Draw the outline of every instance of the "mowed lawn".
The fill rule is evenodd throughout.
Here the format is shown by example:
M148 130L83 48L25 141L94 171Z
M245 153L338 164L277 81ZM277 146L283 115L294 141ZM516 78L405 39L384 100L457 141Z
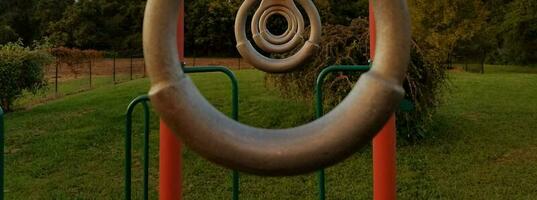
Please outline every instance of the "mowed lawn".
M491 67L485 75L460 72L450 72L450 83L430 131L425 140L413 145L398 146L398 194L401 199L534 199L537 195L537 79L536 73L521 73L502 67ZM147 92L149 83L147 79L140 79L114 86L110 85L36 106L29 110L8 114L6 118L6 184L5 193L7 199L123 199L124 153L124 112L131 99ZM313 109L310 105L279 97L277 91L266 89L262 73L253 70L237 71L240 88L240 121L251 125L273 128L291 127L313 119ZM372 199L371 153L368 146L349 159L327 170L327 190L329 199ZM230 172L204 160L187 149L183 154L184 160L184 199L227 199L231 197ZM317 195L317 183L316 174L290 178L270 178L242 175L241 180L241 199L315 199ZM205 96L217 107L225 113L230 111L230 85L225 76L218 74L193 75L196 83ZM141 108L135 117L134 150L134 193L136 199L141 198L141 123ZM151 197L156 200L158 173L158 119L152 112L151 159Z

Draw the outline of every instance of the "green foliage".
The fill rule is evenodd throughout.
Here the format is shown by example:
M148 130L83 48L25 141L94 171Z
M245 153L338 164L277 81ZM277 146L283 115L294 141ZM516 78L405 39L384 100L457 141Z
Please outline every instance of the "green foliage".
M11 27L7 25L4 25L0 24L0 44L3 44L8 42L11 41L17 40L19 37L17 33Z
M39 31L35 30L36 24L32 17L32 13L34 13L34 3L38 0L27 0L23 1L17 0L2 0L0 3L0 27L5 26L9 27L9 29L13 30L16 36L21 38L23 42L27 44L27 45L37 37L38 32ZM0 41L0 44L4 44L8 42L16 42L19 38L10 38L10 40Z
M524 64L537 63L537 2L533 1L515 0L506 6L506 14L499 31L499 35L502 39L500 42L502 48L499 53L502 58L503 63L510 63Z
M456 47L470 43L474 37L476 35L484 30L486 17L488 16L488 11L481 0L437 0L433 1L427 0L411 0L409 3L412 19L413 27L413 35L420 44L421 48L428 50L428 57L438 62L447 62L451 57Z
M516 64L535 64L537 59L536 53L537 11L535 0L413 0L409 0L408 4L412 15L413 31L414 37L422 49L428 50L428 57L443 62L462 61ZM20 37L25 45L29 45L32 41L49 37L55 46L64 46L74 48L116 51L123 55L142 54L142 21L146 0L67 0L63 1L51 0L1 0L0 5L0 44L17 41ZM186 2L185 28L186 32L186 55L191 56L238 56L235 46L233 26L236 12L243 1L235 0L197 0ZM314 0L324 23L349 25L353 19L368 16L368 0ZM281 29L282 24L276 24L276 30Z
M187 55L204 56L238 56L235 46L234 25L235 15L243 1L215 0L200 0L190 2L186 4L187 15L185 16L186 32L186 43ZM315 2L321 15L322 20L334 24L344 24L348 25L354 18L367 16L368 10L368 0L362 0L358 1L354 0L320 0ZM280 30L286 25L283 23L278 23L279 27L274 27L274 24L269 24L272 29Z
M316 0L315 3L318 9L322 19L323 23L334 24L349 25L353 19L360 17L368 17L369 0Z
M45 65L51 63L54 58L45 50L37 48L31 49L23 46L21 41L14 43L8 43L5 45L0 45L0 99L3 108L9 111L14 100L20 97L23 91L36 92L46 85L43 69Z
M321 39L321 48L315 58L301 69L288 74L276 75L267 75L267 82L281 90L283 94L289 97L297 97L302 100L313 101L313 90L316 78L323 69L331 65L367 65L369 56L369 28L368 21L364 19L354 19L350 26L336 25L323 25L324 34ZM406 91L406 98L413 102L415 108L410 112L397 112L400 135L413 140L422 137L432 119L432 116L440 100L439 92L446 79L446 67L439 62L425 58L425 54L415 42L412 46L412 57L404 87ZM346 73L340 72L327 77L324 87L326 109L329 110L339 103L349 92L359 78L360 73Z
M186 37L185 46L187 50L186 53L190 55L203 56L211 55L212 56L238 56L235 46L234 26L235 16L242 2L243 1L215 0L197 0L188 2L185 6L185 10L189 13L185 17L185 29Z
M145 7L145 2L141 0L131 1L81 0L66 8L60 20L51 23L47 30L48 33L55 46L61 46L74 47L82 49L114 50L119 51L126 51L130 53L138 53L142 52L142 40L141 36L143 15L143 11Z
M473 0L469 1L457 0L439 0L435 1L425 0L410 0L409 5L412 14L413 26L413 34L423 49L427 49L429 58L445 62L485 63L518 64L529 64L537 62L537 15L537 2L530 0L493 0L487 1Z

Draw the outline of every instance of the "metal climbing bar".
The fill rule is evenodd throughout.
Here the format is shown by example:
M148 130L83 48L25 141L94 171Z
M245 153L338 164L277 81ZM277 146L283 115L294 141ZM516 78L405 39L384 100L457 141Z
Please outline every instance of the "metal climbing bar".
M238 82L236 77L232 71L225 67L219 66L207 66L205 67L200 67L184 68L184 73L200 73L217 72L221 72L228 76L231 82L232 90L232 118L237 121L239 120L238 110ZM239 192L240 184L239 186L240 179L238 171L232 171L232 200L238 200L240 191Z
M323 115L323 91L322 89L326 76L330 74L331 73L341 71L357 71L366 72L370 70L370 66L368 65L332 65L322 70L317 79L316 84L315 92L316 100L316 117L319 118Z
M149 101L149 97L147 95L143 95L134 99L129 105L127 109L126 118L125 146L125 193L126 197L125 198L130 200L132 197L131 189L132 179L131 181L132 175L132 114L135 108L138 104L142 104L144 111L144 151L143 160L144 164L143 181L143 193L144 199L148 199L148 181L149 153L149 118L150 116L149 107L147 103Z
M148 190L149 162L149 113L150 115L148 103L150 100L147 94L134 99L129 105L127 110L126 119L125 146L126 149L125 154L125 198L128 200L132 199L132 114L136 105L142 104L144 108L144 167L144 174L143 199L149 199ZM236 77L232 71L225 67L221 66L201 66L203 67L184 68L185 73L200 73L221 72L227 76L231 80L232 94L232 118L238 121L239 117L238 112L239 111L238 106L238 82ZM232 199L237 200L239 197L239 173L236 171L232 171Z
M325 77L334 72L343 72L347 71L360 72L366 72L370 70L371 66L367 65L332 65L322 70L318 77L316 81L315 92L316 118L320 118L324 115L323 98L323 88ZM318 175L319 179L319 199L323 200L326 199L325 170L320 170ZM414 109L413 103L406 99L403 99L400 104L400 111L408 112Z
M5 138L4 131L4 113L2 108L0 106L0 200L3 200L4 198L4 153L4 142Z
M320 118L324 115L323 108L323 90L324 81L327 75L334 72L343 71L359 71L366 72L370 70L370 66L366 65L334 65L328 67L321 71L321 72L318 76L316 83L315 90L316 114L316 118ZM325 172L325 170L321 169L318 174L319 184L319 200L325 200L326 198Z
M369 65L332 65L322 70L317 79L316 84L315 92L316 104L316 117L318 118L323 115L323 93L322 89L326 76L333 72L350 71L366 72L369 71L370 67ZM414 104L407 99L403 99L400 104L399 108L401 111L408 112L412 111L414 108Z

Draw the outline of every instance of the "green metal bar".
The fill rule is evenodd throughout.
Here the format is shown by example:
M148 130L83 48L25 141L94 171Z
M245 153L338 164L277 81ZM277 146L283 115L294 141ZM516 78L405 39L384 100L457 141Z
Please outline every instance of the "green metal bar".
M221 72L228 76L231 82L232 92L232 117L233 119L238 121L239 119L238 112L239 114L238 103L238 83L237 79L235 75L232 71L225 67L221 66L201 66L196 67L190 67L184 68L184 72L187 73L200 73L217 72Z
M316 84L315 92L316 98L316 117L319 118L323 115L323 91L322 89L326 76L330 74L331 73L339 71L360 71L364 72L369 71L370 67L369 65L332 65L322 70L317 79Z
M143 177L144 191L144 199L148 199L148 180L149 172L148 174L149 160L148 156L149 152L149 107L147 103L149 99L147 95L146 95L135 98L129 105L127 109L126 118L125 146L126 151L125 154L125 198L128 200L132 199L131 187L132 183L131 176L132 178L132 114L135 108L138 104L142 103L144 110L144 173Z
M148 193L149 185L149 149L150 121L150 116L149 107L147 103L147 101L142 101L142 103L144 110L144 138L143 142L144 147L143 160L144 164L143 165L144 169L143 176L143 184L144 188L143 195L144 199L149 199L149 191Z
M184 68L185 73L196 73L217 72L221 72L227 75L231 81L232 85L232 118L237 121L239 120L238 111L238 82L236 77L232 71L225 67L219 66L202 66L200 67L192 67ZM232 200L239 200L240 188L240 177L239 172L234 170L232 173Z
M144 180L143 178L144 186L144 199L148 199L148 187L149 165L149 113L150 115L148 103L150 101L149 96L145 95L135 98L129 105L127 110L126 121L125 148L126 148L125 159L125 189L126 199L128 200L132 199L131 193L132 191L131 187L132 183L132 113L137 105L141 103L144 108ZM225 67L219 66L205 66L207 67L184 68L185 73L198 73L221 72L228 76L231 81L232 87L232 118L238 121L239 120L238 99L238 82L236 77L232 71ZM239 174L237 171L233 171L232 176L232 191L233 199L238 200L239 196Z
M4 154L4 142L5 138L4 131L4 113L1 107L0 108L0 200L3 200L4 198Z
M316 81L315 92L316 116L316 118L320 118L324 115L323 100L323 86L325 78L331 73L336 72L347 71L366 72L370 70L370 65L332 65L322 70L318 77ZM319 171L319 199L323 200L326 199L325 171L323 169ZM414 106L411 101L405 99L401 102L400 107L401 111L408 112L414 109Z
M326 193L325 176L325 169L320 169L318 173L319 186L319 199L321 200L325 200L326 198Z
M239 191L240 185L240 176L238 171L234 170L232 172L232 198L233 200L237 200L239 199L240 189Z
M334 65L328 67L321 71L316 82L315 92L316 110L316 118L320 118L324 115L323 108L323 88L324 81L327 75L334 72L339 71L368 71L371 67L367 65ZM325 200L326 198L325 172L322 168L318 173L319 187L319 200Z

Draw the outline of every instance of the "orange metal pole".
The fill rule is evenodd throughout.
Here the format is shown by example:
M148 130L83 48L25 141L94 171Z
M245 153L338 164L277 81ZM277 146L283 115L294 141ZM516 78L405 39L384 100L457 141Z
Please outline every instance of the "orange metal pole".
M396 119L394 114L384 127L373 140L373 196L375 200L395 200L396 198ZM374 59L376 36L375 19L373 9L373 3L371 0L369 5L370 37L370 49L371 59Z
M159 169L159 199L164 200L178 200L182 199L182 159L181 142L172 132L162 120L160 123L160 146ZM180 0L178 25L177 32L177 45L179 52L179 57L182 62L184 59L184 1Z

